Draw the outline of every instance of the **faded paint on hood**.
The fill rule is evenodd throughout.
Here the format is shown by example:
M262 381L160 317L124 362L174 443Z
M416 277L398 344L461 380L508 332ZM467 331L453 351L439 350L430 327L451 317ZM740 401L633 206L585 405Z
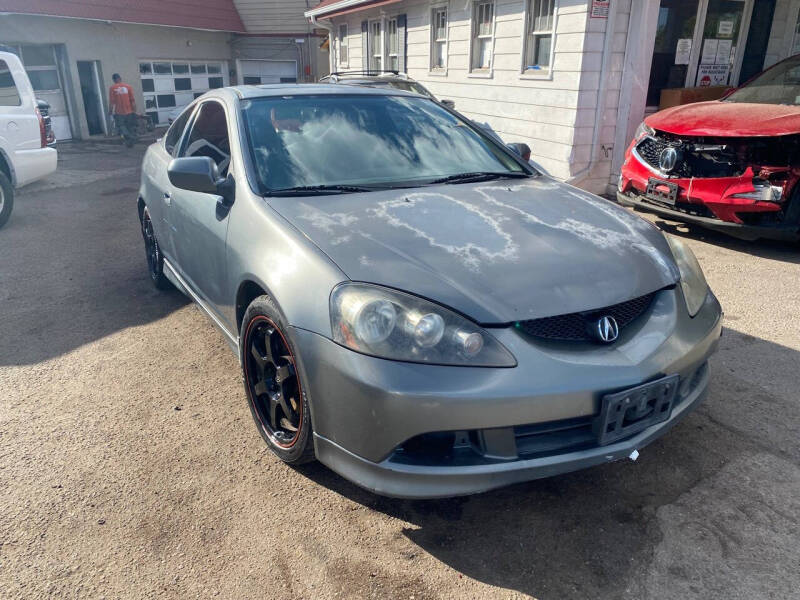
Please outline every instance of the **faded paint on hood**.
M645 119L646 124L655 129L679 135L726 137L760 137L786 135L800 133L800 107L796 106L718 101L709 101L672 107L654 114Z
M679 275L665 238L654 226L615 204L549 178L541 177L522 182L445 185L413 189L299 198L269 198L270 204L325 252L350 279L380 284L414 293L453 308L482 323L500 323L600 308L637 297L677 282Z

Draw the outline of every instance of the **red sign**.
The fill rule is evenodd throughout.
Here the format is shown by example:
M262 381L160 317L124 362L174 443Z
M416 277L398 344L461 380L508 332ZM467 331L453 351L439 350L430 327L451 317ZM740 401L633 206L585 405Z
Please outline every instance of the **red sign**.
M591 18L601 18L608 19L610 0L592 0L590 14Z

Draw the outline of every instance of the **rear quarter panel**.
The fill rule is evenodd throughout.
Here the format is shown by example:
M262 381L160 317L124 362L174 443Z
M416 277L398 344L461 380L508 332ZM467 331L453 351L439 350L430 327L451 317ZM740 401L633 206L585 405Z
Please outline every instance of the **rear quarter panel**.
M34 92L20 59L16 55L6 52L0 52L0 60L5 62L13 79L20 102L15 106L0 106L0 148L11 169L13 183L17 187L27 184L55 170L55 149L48 152L41 152L41 137L35 102Z

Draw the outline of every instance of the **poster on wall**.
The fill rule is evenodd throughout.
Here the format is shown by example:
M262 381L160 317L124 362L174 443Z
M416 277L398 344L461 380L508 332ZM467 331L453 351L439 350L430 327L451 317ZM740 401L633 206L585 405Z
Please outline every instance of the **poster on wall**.
M718 23L718 37L731 37L733 33L734 26L734 22L729 20L720 20Z
M685 38L683 39L679 39L676 46L675 65L689 65L692 43L692 38Z
M702 64L698 66L698 71L697 75L696 86L700 87L721 86L727 85L729 70L729 65L727 64Z
M590 14L591 18L608 18L610 0L592 0Z
M718 44L717 51L715 59L715 64L729 64L731 57L732 40L718 40Z
M705 65L714 64L716 63L716 59L719 41L716 39L705 39L702 50L701 60L701 64Z

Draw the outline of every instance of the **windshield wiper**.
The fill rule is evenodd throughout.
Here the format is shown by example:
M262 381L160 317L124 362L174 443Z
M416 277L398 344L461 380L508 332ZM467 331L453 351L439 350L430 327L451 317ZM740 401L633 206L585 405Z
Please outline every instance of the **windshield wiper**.
M431 181L431 184L450 183L458 183L484 181L505 178L527 178L531 176L527 173L521 172L467 172L452 175Z
M323 195L349 193L367 192L374 191L375 188L361 186L333 184L329 185L319 185L297 186L273 190L269 190L265 195L270 196L289 196L296 195L300 196L311 195Z

